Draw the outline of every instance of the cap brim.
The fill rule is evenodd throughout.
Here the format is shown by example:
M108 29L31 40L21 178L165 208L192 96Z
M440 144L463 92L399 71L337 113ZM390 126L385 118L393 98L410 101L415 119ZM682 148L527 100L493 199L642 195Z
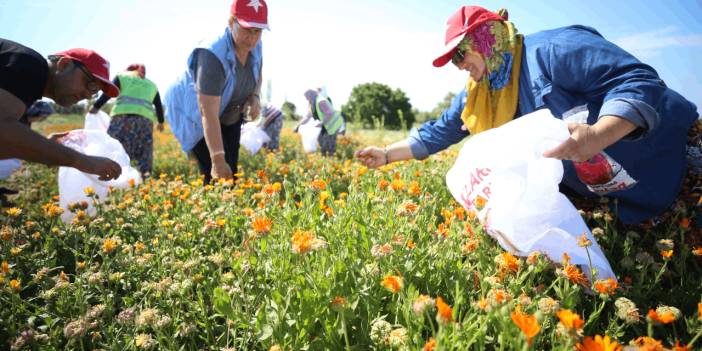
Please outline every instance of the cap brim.
M95 75L92 76L97 79L103 83L103 86L101 90L108 96L112 98L119 96L120 92L119 88L113 83L111 81L103 79L102 78Z
M241 27L246 28L254 28L270 30L270 28L268 24L253 22L243 20L237 17L237 21Z
M453 55L456 48L464 38L465 34L462 34L453 39L448 43L445 46L443 50L443 54L441 55L433 61L433 67L442 67L448 63L451 59Z

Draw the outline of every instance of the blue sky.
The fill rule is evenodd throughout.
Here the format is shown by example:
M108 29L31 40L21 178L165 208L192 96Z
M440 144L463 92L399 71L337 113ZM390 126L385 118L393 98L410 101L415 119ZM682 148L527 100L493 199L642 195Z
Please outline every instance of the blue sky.
M669 85L702 108L702 11L702 0L632 1L597 0L574 2L539 1L478 1L469 3L461 1L378 0L269 0L271 32L264 32L264 79L271 80L271 101L279 105L286 99L304 109L303 93L308 87L325 86L336 103L344 103L354 85L374 81L406 91L414 107L429 111L450 91L458 91L465 83L468 75L449 65L440 70L430 64L443 45L443 28L447 17L463 4L480 5L492 10L505 6L519 31L525 34L572 24L582 24L595 27L608 39L615 42L655 68ZM46 55L72 47L84 47L96 50L112 62L112 75L133 62L145 62L148 75L163 91L184 68L187 55L199 39L220 34L226 25L230 0L151 0L0 0L0 36L20 42Z

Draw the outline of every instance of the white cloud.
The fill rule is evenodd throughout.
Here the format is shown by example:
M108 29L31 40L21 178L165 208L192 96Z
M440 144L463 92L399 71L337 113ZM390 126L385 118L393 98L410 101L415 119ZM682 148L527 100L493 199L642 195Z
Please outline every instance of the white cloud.
M702 33L681 34L677 34L678 28L671 26L664 28L647 32L639 33L615 39L614 42L618 45L641 59L648 59L659 55L664 50L677 47L695 47L702 46Z

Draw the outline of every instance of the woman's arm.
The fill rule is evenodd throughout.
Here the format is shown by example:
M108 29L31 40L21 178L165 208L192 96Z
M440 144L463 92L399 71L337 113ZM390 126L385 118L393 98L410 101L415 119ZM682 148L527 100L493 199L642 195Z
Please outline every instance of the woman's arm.
M211 174L213 178L224 178L228 179L232 178L232 171L226 161L219 119L219 108L221 101L221 96L213 96L197 93L197 97L200 110L202 117L202 122L204 134L204 138L210 152L210 156L212 165Z

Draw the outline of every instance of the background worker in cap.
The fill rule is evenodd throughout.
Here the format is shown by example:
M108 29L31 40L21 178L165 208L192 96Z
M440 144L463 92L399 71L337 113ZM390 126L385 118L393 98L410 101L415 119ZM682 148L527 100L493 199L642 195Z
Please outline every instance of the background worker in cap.
M262 60L262 48L261 37L263 29L268 29L267 18L268 11L266 3L262 0L236 0L232 3L228 25L222 34L213 40L202 43L192 51L187 62L187 70L170 86L165 96L168 121L174 134L185 152L192 152L197 160L201 172L207 183L213 178L232 178L237 169L241 127L243 119L252 119L259 115Z
M547 108L558 118L568 121L571 138L555 149L547 151L544 156L564 160L562 187L580 196L591 197L607 194L618 200L619 219L624 223L637 223L659 214L671 205L680 190L686 167L686 148L688 131L698 116L695 105L665 85L654 69L604 38L595 29L577 25L522 36L507 18L506 10L499 15L477 6L463 6L447 20L445 51L432 63L439 68L450 61L461 70L470 72L467 84L437 120L429 121L411 133L407 139L384 148L368 147L355 153L367 166L376 167L392 162L413 158L423 159L442 150L466 137L500 125L541 108ZM628 176L610 179L606 183L591 184L577 166L590 172L595 165L611 169L617 162ZM610 158L602 157L603 149Z
M62 106L69 106L83 99L89 98L101 89L111 96L119 95L119 89L109 81L109 63L93 51L82 49L73 49L50 56L48 61L35 51L18 43L0 38L0 159L15 158L51 165L74 167L83 172L98 175L101 180L116 179L121 173L121 167L115 162L106 158L85 155L47 139L18 121L33 102L47 96Z
M158 89L155 83L145 77L146 67L142 64L130 64L125 71L120 73L113 79L113 83L120 88L120 93L110 113L111 117L110 123L107 133L120 142L132 161L136 161L138 168L142 175L147 176L151 173L153 161L153 122L158 122L158 130L163 131L164 114ZM90 112L95 114L111 98L106 94L102 94L94 104Z

